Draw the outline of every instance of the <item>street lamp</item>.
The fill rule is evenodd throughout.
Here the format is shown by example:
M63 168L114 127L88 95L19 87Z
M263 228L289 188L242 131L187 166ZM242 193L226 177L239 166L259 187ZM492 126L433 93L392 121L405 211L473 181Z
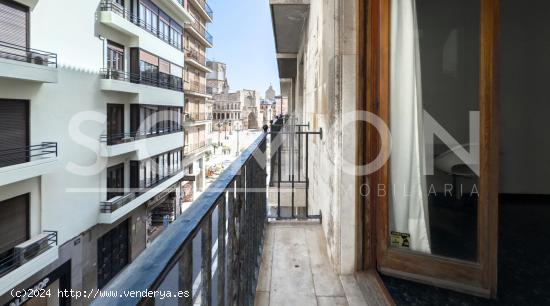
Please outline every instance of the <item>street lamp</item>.
M221 142L220 138L221 134L221 128L222 124L220 120L217 124L218 128L218 146L221 146Z
M241 122L237 121L236 123L235 121L235 130L237 133L237 146L235 154L235 156L239 156L240 148L239 140L239 136L241 129Z
M228 125L227 121L224 121L224 136L225 134L224 139L226 140L228 139L227 134L227 123Z

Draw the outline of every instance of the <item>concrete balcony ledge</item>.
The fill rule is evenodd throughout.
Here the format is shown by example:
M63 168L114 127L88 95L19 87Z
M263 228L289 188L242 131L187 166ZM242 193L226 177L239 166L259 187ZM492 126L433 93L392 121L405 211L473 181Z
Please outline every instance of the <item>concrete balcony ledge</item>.
M212 121L211 119L205 119L201 120L184 120L183 122L183 126L191 126L204 125Z
M0 58L0 78L7 78L43 83L58 83L58 72L56 67L46 66L37 64L2 58Z
M58 259L59 254L57 245L49 249L5 275L0 278L0 295L3 295L13 288L39 271L43 269L53 262Z
M109 213L100 212L98 222L101 224L113 224L138 207L143 204L182 179L184 175L184 171L182 169L180 172L167 179L163 182L147 191L121 207Z
M168 9L170 16L177 20L178 22L182 24L190 22L194 19L188 9L184 7L180 0L153 0L153 2L162 8Z
M147 104L173 106L181 106L184 100L184 93L180 91L157 87L149 85L133 83L124 80L108 79L100 79L100 90L125 93L138 95L136 103Z
M59 164L58 157L53 156L14 165L0 168L0 186L7 185L13 183L40 176L49 173L53 172Z
M112 157L135 152L134 156L136 160L139 160L160 154L183 146L183 131L138 139L134 141L111 145L104 143L101 144L100 155L103 157Z
M199 62L193 58L189 56L186 56L185 58L185 62L207 73L211 73L213 71L206 66L206 65Z
M100 23L118 31L135 40L129 47L139 47L159 56L178 65L183 66L184 51L175 47L175 46L159 37L152 32L150 32L143 27L139 26L139 22L131 16L122 17L123 11L102 10L98 12Z
M139 84L130 83L130 82L122 80L110 79L101 79L100 82L100 86L101 90L107 91L111 91L124 93L135 94L139 94L140 92Z
M14 0L14 1L24 5L28 7L32 11L35 7L39 1L40 0Z

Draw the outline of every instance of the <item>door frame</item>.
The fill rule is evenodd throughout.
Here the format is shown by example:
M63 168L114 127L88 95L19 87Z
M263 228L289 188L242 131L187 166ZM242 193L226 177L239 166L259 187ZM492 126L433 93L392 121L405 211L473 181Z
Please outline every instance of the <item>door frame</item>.
M497 93L497 60L499 24L499 0L480 0L480 84L480 169L478 210L478 262L470 262L444 257L418 253L407 250L389 248L388 237L388 195L379 197L375 192L370 192L368 196L358 196L358 219L359 243L358 266L365 270L378 269L381 273L484 297L496 297L497 287L498 211L498 116ZM358 110L366 110L379 116L389 124L390 68L390 0L359 0L358 13ZM358 143L367 143L367 149L358 146L357 153L358 164L362 165L372 160L381 152L380 137L377 130L364 124L358 123ZM388 162L380 170L367 176L358 177L358 194L362 195L361 190L365 185L370 186L371 191L375 190L372 186L388 183L389 175Z

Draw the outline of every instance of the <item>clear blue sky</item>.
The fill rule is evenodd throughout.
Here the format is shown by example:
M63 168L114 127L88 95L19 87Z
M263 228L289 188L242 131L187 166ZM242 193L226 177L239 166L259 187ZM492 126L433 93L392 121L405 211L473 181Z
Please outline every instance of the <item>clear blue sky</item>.
M228 71L228 81L232 91L243 89L257 89L264 96L266 90L271 82L278 95L280 92L274 40L268 0L207 0L214 12L214 22L210 24L208 30L214 37L214 48L208 50L208 58L226 63Z

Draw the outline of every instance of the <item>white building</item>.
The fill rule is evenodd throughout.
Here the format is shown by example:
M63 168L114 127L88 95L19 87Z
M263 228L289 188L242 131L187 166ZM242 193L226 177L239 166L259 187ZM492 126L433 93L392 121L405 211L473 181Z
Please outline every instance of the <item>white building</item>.
M100 288L137 256L164 227L180 213L181 181L185 179L189 166L184 165L184 132L182 128L184 63L183 33L185 24L192 21L187 2L179 0L93 0L83 1L61 0L0 0L0 233L0 304L20 303L26 298L11 296L10 291L37 287L83 290ZM79 305L87 301L73 299L72 304Z

